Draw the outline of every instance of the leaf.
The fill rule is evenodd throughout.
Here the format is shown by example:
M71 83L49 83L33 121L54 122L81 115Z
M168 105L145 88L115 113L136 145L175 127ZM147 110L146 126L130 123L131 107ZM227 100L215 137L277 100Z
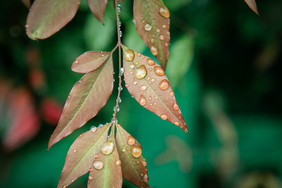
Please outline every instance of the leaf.
M30 8L31 4L30 0L21 0L24 5L28 8Z
M60 179L57 188L68 186L78 178L83 175L89 171L95 159L95 157L98 153L103 143L107 140L108 131L111 125L110 123L101 127L95 128L79 136L74 142L70 148L67 155L63 170L62 171Z
M104 14L105 10L108 0L87 0L89 6L92 12L97 19L102 23L103 23L104 18Z
M167 120L173 123L178 126L186 132L188 132L187 126L184 120L178 105L175 99L174 93L166 76L163 69L151 59L124 46L122 46L124 51L123 56L124 77L127 88L131 95L139 102L141 106L151 111L162 118L163 120Z
M54 144L60 140L85 124L89 119L93 118L106 103L113 90L113 73L112 56L103 65L94 71L86 74L75 84L70 93L64 107L62 115L59 121L58 125L50 139L48 147L49 148Z
M87 73L91 71L95 70L103 64L109 57L111 53L110 52L94 51L88 51L79 56L75 61L72 66L72 71L80 73Z
M156 57L159 61L163 69L166 70L167 63L169 56L169 52L170 34L169 30L170 26L170 14L167 8L166 8L161 0L134 0L134 12L135 26L139 34L151 51Z
M146 160L145 160L141 154L142 154L142 148L138 142L127 132L118 124L116 124L117 129L116 138L117 146L121 162L122 172L123 177L128 181L132 182L134 184L139 187L148 187L148 174L146 166L147 164Z
M44 39L49 37L58 31L68 23L75 15L80 4L80 0L35 0L30 10L27 20L26 28L27 34L30 38L34 40L39 39Z
M122 186L122 182L121 163L117 149L115 140L114 136L114 132L115 126L113 126L112 129L109 139L103 144L99 153L97 157L96 157L92 167L90 170L90 172L88 180L88 187L91 188L121 188Z
M257 8L256 1L254 0L243 0L246 2L250 9L252 9L258 16L259 14Z

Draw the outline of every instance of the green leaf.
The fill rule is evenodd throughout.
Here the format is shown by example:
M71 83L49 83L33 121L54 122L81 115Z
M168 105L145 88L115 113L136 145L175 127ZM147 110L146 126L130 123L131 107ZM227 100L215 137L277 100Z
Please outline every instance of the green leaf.
M101 127L95 128L79 136L74 142L70 148L67 155L64 167L62 171L60 179L57 187L59 188L68 186L78 178L83 175L89 171L95 159L95 157L98 153L103 143L107 140L108 131L111 125L110 123Z
M104 14L105 10L108 0L87 0L87 1L92 12L97 19L102 23L103 23L104 18Z
M256 1L254 0L243 0L246 2L250 9L254 11L258 16L259 14L257 8Z
M97 69L98 68L108 59L111 54L110 52L94 51L88 51L79 56L74 62L72 66L72 71L80 73L85 73L90 72Z
M121 188L122 186L122 180L121 163L117 149L115 140L114 136L114 132L115 126L113 126L112 129L111 133L107 141L103 144L99 153L95 159L93 165L90 170L88 185L89 188Z
M67 100L65 105L60 119L58 125L50 139L48 147L50 148L51 146L60 140L85 124L89 119L93 118L106 103L113 90L113 72L112 57L110 57L104 64L94 71L88 73L84 76L75 84L70 93Z
M169 30L170 26L170 14L167 8L166 8L161 0L134 0L134 12L135 26L139 34L151 51L156 57L159 61L163 69L166 70L167 63L169 56L169 52L170 34Z
M26 28L27 34L30 38L34 40L39 39L44 39L49 37L58 31L68 23L75 15L80 4L80 0L35 0L30 10L27 20Z
M142 154L142 148L138 142L127 132L118 124L116 124L117 129L116 138L117 146L121 162L122 172L123 177L128 181L132 182L134 184L139 187L148 187L148 179L147 163L146 161L141 154Z
M188 132L187 126L177 103L172 89L163 69L153 60L124 46L123 47L123 57L124 77L127 88L131 95L138 101L140 105L154 113L159 116L164 120L168 120L178 126L186 132Z

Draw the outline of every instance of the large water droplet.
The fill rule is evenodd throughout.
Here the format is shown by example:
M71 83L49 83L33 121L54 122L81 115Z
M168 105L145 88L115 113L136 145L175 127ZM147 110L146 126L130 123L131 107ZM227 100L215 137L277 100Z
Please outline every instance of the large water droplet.
M104 155L108 155L112 153L114 148L114 143L110 141L107 141L102 145L101 150Z
M147 70L145 66L143 65L142 65L138 67L136 71L135 69L135 77L138 79L143 79L147 74Z
M159 38L160 40L164 40L165 38L165 36L164 35L160 35Z
M159 84L159 88L162 90L164 90L168 89L170 84L169 83L167 79L162 80Z
M80 62L77 60L76 59L74 63L77 64Z
M141 106L145 106L147 102L145 97L141 94L141 96L139 102Z
M95 161L93 165L94 168L98 170L101 170L102 169L104 165L102 161Z
M116 163L117 166L120 166L121 165L121 161L119 160L117 160Z
M131 149L131 153L133 157L138 158L141 156L142 152L142 151L141 147L137 146L133 146Z
M145 174L143 178L143 180L146 184L147 183L149 179L147 174Z
M163 69L159 66L155 66L154 69L155 73L159 76L163 76L165 73Z
M178 126L180 124L178 123L180 122L176 121L173 123Z
M135 144L136 140L131 136L128 136L128 141L126 142L130 145L131 145Z
M145 24L144 28L146 31L150 31L152 28L152 26L148 24Z
M151 60L153 59L148 58L147 60L147 64L151 66L155 64L155 61Z
M179 107L176 102L175 104L174 102L173 109L177 111L178 109L179 111Z
M163 120L167 120L167 115L163 114L160 116Z
M124 57L127 61L131 61L130 62L134 60L135 56L134 51L130 49L127 49L125 53L124 52Z
M169 18L170 16L169 10L165 7L161 7L159 10L160 15L164 17L165 18Z
M156 47L152 46L151 47L150 49L153 55L158 55L158 51Z

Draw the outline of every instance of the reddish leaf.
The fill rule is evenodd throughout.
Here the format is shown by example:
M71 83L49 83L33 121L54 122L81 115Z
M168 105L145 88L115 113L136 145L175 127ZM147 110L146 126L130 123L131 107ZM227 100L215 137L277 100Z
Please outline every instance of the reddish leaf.
M57 124L62 113L62 106L58 104L59 103L55 100L51 98L45 98L42 102L40 106L41 108L41 113L44 120L50 124L54 125Z
M121 163L117 149L115 140L114 135L114 130L115 126L113 126L112 129L110 136L107 141L103 144L99 153L95 159L95 160L91 169L90 170L88 185L89 188L121 188L122 186L122 182Z
M112 57L110 57L104 64L94 71L88 73L84 76L75 84L70 93L64 107L63 112L57 127L54 132L50 139L49 144L49 148L54 144L60 140L85 124L89 119L93 118L106 103L113 90L113 72Z
M31 4L30 0L21 0L24 5L28 8L30 8Z
M88 4L92 12L98 20L102 23L103 23L104 18L104 14L107 2L109 1L107 0L87 0L88 2Z
M83 175L89 171L92 165L96 155L99 153L99 150L104 142L106 141L108 135L108 131L111 125L112 124L106 124L104 126L92 129L89 131L79 136L74 142L70 148L67 155L64 167L62 171L60 179L57 187L64 187L69 185L73 182L78 178Z
M258 15L259 15L257 8L256 1L254 0L244 0L250 8L251 9Z
M35 0L30 10L27 20L26 28L27 34L30 38L34 40L39 39L44 39L49 37L58 31L70 21L75 15L80 4L80 0Z
M175 99L174 93L166 76L163 69L151 59L123 46L124 55L123 56L124 77L128 90L135 99L139 102L141 106L151 111L163 119L171 122L178 126L186 132L188 132L187 126L184 120L178 105Z
M132 182L134 184L139 187L148 187L149 185L147 184L148 180L148 174L146 166L147 164L146 160L145 160L141 154L142 154L142 148L138 142L127 132L123 129L120 125L116 124L117 129L116 138L117 146L120 157L123 177L128 181Z
M95 70L103 64L109 57L111 53L110 52L94 51L88 51L79 56L75 61L72 66L72 69L74 72L85 73Z
M159 61L163 69L166 70L167 63L169 56L169 52L170 34L169 30L170 24L170 20L169 18L170 14L167 8L166 8L161 0L134 0L134 16L136 29L143 40L149 48Z

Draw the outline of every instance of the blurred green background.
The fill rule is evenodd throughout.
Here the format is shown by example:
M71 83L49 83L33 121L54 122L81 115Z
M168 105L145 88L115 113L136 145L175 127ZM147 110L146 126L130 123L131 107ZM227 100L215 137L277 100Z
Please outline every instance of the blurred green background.
M154 188L277 188L282 187L282 55L282 0L257 1L260 17L250 10L243 0L163 0L171 12L171 37L170 56L167 73L190 132L186 134L182 130L141 107L124 88L121 95L122 101L118 115L119 123L140 142L143 148L143 156L148 160L149 184ZM98 22L91 13L85 0L83 0L75 18L60 31L46 40L32 41L25 34L25 24L28 10L19 0L7 1L1 1L0 22L0 136L1 140L0 155L0 188L53 188L57 185L67 152L71 144L79 134L88 130L92 127L111 120L117 91L115 91L106 105L97 116L83 127L58 143L48 153L47 143L56 125L64 103L73 85L83 75L70 71L71 63L83 52L91 50L111 50L115 45L116 40L115 15L113 11L113 2L109 2L106 11L104 25ZM152 55L139 36L132 21L132 1L124 0L122 4L121 18L123 35L122 39L125 45L148 56ZM87 176L83 176L70 186L74 188L87 187ZM134 187L131 183L124 182L124 187ZM117 73L117 55L115 66Z

